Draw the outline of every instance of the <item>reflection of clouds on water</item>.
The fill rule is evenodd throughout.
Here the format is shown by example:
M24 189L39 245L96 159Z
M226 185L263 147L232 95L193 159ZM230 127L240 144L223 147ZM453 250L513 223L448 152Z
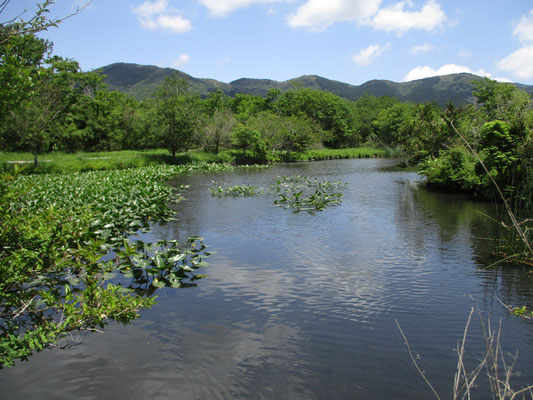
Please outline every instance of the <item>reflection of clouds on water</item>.
M199 272L210 277L199 281L196 289L161 289L158 304L130 327L111 326L103 336L90 335L82 344L66 352L46 352L33 358L27 366L1 372L0 386L10 387L14 398L36 398L43 392L54 398L215 399L425 398L428 394L411 364L393 319L398 318L416 352L420 353L436 388L448 391L456 363L453 349L462 331L471 303L468 293L487 299L487 285L476 269L476 242L473 235L472 205L450 202L451 197L429 194L417 187L418 175L376 167L394 165L394 160L349 160L341 162L307 163L273 167L269 170L219 174L193 174L178 181L193 185L185 194L186 200L176 205L179 220L155 226L146 239L162 238L184 240L191 235L203 235L209 250L218 251L208 260L213 266ZM274 196L214 199L210 194L211 178L228 185L245 183L268 187L275 176L296 174L349 182L341 205L313 215L293 212L273 206ZM532 341L523 340L529 328L512 319L506 321L517 342L528 350ZM500 286L497 275L491 284ZM520 354L528 362L527 351Z

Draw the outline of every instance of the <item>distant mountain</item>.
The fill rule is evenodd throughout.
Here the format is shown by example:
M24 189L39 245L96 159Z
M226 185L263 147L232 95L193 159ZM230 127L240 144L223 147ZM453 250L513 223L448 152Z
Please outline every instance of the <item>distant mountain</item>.
M422 103L428 101L435 102L442 106L451 100L455 105L473 103L472 90L473 86L471 82L482 78L472 74L465 73L446 75L399 83L386 80L372 80L358 86L336 81L313 75L308 75L282 82L265 79L258 79L242 78L229 83L225 83L211 79L200 79L170 68L123 63L118 63L99 68L99 72L106 76L105 81L111 90L116 90L133 96L140 100L152 95L166 77L177 73L188 81L191 91L202 96L220 90L230 96L240 93L264 96L271 89L275 88L285 91L296 86L313 89L326 90L339 96L354 101L366 94L377 96L390 96L406 102ZM533 86L515 84L520 88L533 96Z

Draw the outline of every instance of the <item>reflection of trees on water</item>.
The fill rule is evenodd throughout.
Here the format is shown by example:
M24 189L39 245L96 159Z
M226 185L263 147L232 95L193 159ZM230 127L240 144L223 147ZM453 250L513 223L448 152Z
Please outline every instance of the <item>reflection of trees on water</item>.
M507 303L531 306L533 302L533 276L528 269L514 264L501 263L491 267L489 266L502 260L492 254L496 244L495 239L501 232L501 226L489 218L498 219L498 211L492 203L471 201L468 197L452 194L435 192L409 182L404 182L398 193L397 212L398 227L412 248L421 251L435 242L427 235L437 235L443 259L452 256L447 249L447 244L452 244L455 251L463 248L472 254L483 279L483 289L486 301L491 302L498 298Z

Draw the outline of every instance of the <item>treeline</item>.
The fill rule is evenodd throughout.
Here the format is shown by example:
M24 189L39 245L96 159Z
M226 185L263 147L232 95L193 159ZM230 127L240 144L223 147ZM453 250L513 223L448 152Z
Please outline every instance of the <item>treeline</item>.
M225 149L233 149L238 162L262 162L291 159L291 155L311 147L344 148L366 145L401 149L410 164L418 165L430 184L449 190L464 191L486 196L493 190L479 159L483 162L506 192L515 192L531 180L532 136L533 117L529 95L514 86L485 79L474 83L477 105L457 108L451 104L443 110L433 103L421 104L403 103L394 98L366 96L354 102L327 92L296 87L288 91L270 90L265 97L243 94L230 97L219 91L202 98L189 91L187 83L176 75L168 78L150 98L140 102L122 93L107 91L102 76L97 72L82 73L76 61L51 56L51 43L29 34L10 37L0 44L0 108L0 143L4 151L28 151L33 153L37 163L39 154L52 151L72 152L166 148L174 155L192 148L198 148L216 154ZM471 150L466 149L464 139L471 146Z
M412 107L395 99L367 97L357 102L348 101L328 92L298 88L282 93L278 90L271 90L265 97L241 94L230 97L218 91L202 99L188 90L187 82L177 76L169 77L151 97L141 102L122 93L107 91L101 74L96 72L82 73L75 61L49 56L52 44L30 35L12 38L0 47L3 62L0 73L5 84L1 89L2 115L0 138L4 151L28 151L37 155L52 151L95 151L167 148L173 154L192 148L199 148L215 153L228 148L240 149L244 157L260 163L278 152L299 152L313 146L332 148L358 147L362 144L395 144L388 127L380 122L388 118L384 115L393 105L406 111Z

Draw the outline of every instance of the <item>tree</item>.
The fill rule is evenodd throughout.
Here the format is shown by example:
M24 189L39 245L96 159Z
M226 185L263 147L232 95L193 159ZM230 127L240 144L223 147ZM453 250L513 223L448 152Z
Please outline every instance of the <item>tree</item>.
M221 147L225 147L231 145L231 133L237 123L237 122L230 110L216 110L202 130L203 135L201 139L204 149L215 154L218 154Z
M305 114L288 116L278 115L271 112L265 111L250 119L247 124L252 129L258 131L272 153L281 150L300 152L304 151L312 144L318 141L319 133L320 129L318 125L306 116Z
M51 51L51 44L47 41L36 37L32 35L21 35L10 37L9 41L0 42L0 80L2 83L0 86L0 126L5 126L6 119L10 117L21 108L22 103L32 96L38 77L39 71L47 54ZM5 144L11 146L16 145L8 138L4 138Z
M52 46L48 41L34 37L35 33L55 27L64 20L78 14L90 4L92 0L88 1L63 18L47 18L51 7L55 4L55 0L46 0L37 5L37 11L28 19L24 19L25 11L21 12L13 18L0 22L0 83L0 133L2 137L1 142L4 148L15 149L19 142L13 134L11 123L18 114L23 104L28 106L28 99L32 97L38 92L42 95L42 90L36 88L40 78L39 74L43 66L44 60L51 51ZM11 0L0 0L0 18L5 12Z
M251 161L252 162L265 162L267 158L267 147L265 142L258 131L249 128L243 125L241 125L236 128L232 134L232 141L235 147L242 149L242 156L240 161L245 162ZM251 157L248 157L246 151L251 149Z
M399 102L388 108L382 110L374 124L375 129L379 139L384 144L390 146L399 145L401 138L401 133L405 126L411 119L412 105Z
M492 121L484 125L481 134L480 148L483 161L489 171L498 184L502 186L511 181L514 169L520 160L518 154L518 147L523 143L523 138L515 134L509 125L502 121ZM481 175L485 171L480 171Z
M78 6L74 11L64 17L50 19L46 16L50 12L50 8L54 6L56 2L55 0L48 0L36 5L37 9L33 16L29 19L25 20L22 18L26 11L24 11L14 18L0 23L0 45L10 40L11 38L19 36L32 35L39 32L44 31L51 27L57 27L61 22L78 14L92 3L92 0L89 0L82 5ZM4 12L11 1L12 0L0 0L0 15Z
M443 150L445 145L449 145L451 140L447 125L442 115L442 110L434 103L427 103L423 105L416 105L413 110L412 117L404 123L400 132L399 140L403 149L408 155L410 163L414 165L418 164L429 158L433 158L438 156L440 151Z
M167 78L157 93L159 100L157 104L157 123L161 139L163 145L168 148L174 158L178 151L187 150L192 143L198 124L198 120L199 108L198 99L188 93L188 83L177 74Z
M473 82L474 87L473 94L476 98L487 118L487 121L500 120L513 124L517 124L524 119L530 103L530 96L525 92L519 89L511 83L502 83L486 78L481 80Z
M22 102L20 110L12 116L13 132L20 138L20 142L34 154L34 165L38 165L38 156L44 149L50 138L51 134L64 116L66 112L75 99L77 91L81 89L77 84L79 75L79 65L74 61L61 59L60 57L54 57L46 61L50 66L39 70L37 82L34 87L31 97Z
M276 107L281 115L290 116L294 115L299 116L303 114L320 126L323 133L322 141L326 146L334 148L346 147L354 144L358 142L360 138L355 136L352 128L354 125L353 114L348 106L348 102L331 93L323 91L300 88L296 90L290 90L282 94L276 102Z

